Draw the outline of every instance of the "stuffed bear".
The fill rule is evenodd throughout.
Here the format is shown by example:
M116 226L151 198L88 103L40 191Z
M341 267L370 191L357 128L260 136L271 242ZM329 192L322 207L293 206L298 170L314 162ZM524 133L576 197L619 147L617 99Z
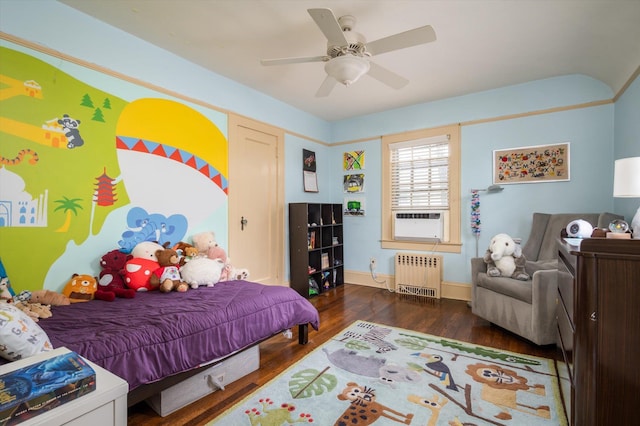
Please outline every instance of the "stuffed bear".
M125 286L136 291L149 291L156 290L158 286L151 285L150 278L154 271L160 266L156 255L156 251L164 249L162 245L154 242L144 241L135 246L131 253L133 257L128 260L125 265Z
M128 255L116 249L110 251L102 256L100 260L101 271L98 278L98 287L95 298L111 298L110 293L115 297L128 298L134 298L136 291L133 289L125 287L125 268L126 262L132 258L132 255Z
M494 277L503 276L525 281L529 279L529 275L525 271L526 258L522 253L521 247L507 234L497 234L492 238L489 246L483 258L484 261L487 265L487 275Z
M150 284L153 286L158 287L161 292L170 292L174 290L180 292L187 292L189 285L185 282L182 279L179 268L179 257L176 251L169 248L156 251L156 256L160 265L153 273L150 278Z
M180 267L184 266L187 262L193 259L199 255L198 249L194 246L185 242L180 241L172 247L179 254L180 258Z
M218 243L216 241L214 232L210 231L206 231L192 235L192 241L199 254L214 259L216 258L214 254L209 252L218 247Z

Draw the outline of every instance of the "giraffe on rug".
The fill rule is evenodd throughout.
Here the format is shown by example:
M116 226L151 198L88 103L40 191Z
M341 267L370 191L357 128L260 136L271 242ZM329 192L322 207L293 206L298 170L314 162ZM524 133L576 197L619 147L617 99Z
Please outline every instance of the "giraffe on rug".
M346 387L337 397L338 399L352 401L348 409L339 417L333 426L367 426L372 424L381 417L385 417L399 423L409 425L415 414L404 414L383 405L377 402L374 390L365 386L361 386L354 382L349 382Z
M440 399L438 395L435 395L429 399L428 398L415 395L410 395L406 398L411 402L424 407L430 410L432 414L426 426L435 426L439 417L441 409L450 401L448 399L443 397Z

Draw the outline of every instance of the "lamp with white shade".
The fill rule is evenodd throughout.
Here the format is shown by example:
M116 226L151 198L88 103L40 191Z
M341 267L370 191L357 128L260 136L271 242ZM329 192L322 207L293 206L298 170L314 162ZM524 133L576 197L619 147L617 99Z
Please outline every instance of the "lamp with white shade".
M640 157L631 157L616 160L614 168L614 197L627 198L640 198ZM634 239L640 239L640 206L631 222L631 228Z

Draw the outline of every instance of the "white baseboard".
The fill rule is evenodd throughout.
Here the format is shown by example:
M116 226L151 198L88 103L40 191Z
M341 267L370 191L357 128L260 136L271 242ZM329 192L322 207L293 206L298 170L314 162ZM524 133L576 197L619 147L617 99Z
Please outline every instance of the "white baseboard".
M345 271L344 275L344 279L346 283L361 285L385 289L395 289L395 276L389 275L377 274L375 282L370 273L351 271ZM471 284L443 281L441 288L441 297L443 298L466 301L471 301Z

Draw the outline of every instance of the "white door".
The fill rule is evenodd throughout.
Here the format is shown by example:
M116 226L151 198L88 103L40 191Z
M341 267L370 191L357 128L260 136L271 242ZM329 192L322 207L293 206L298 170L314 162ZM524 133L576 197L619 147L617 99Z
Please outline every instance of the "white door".
M266 124L230 114L229 121L229 255L233 266L249 269L249 280L266 284L283 284L284 254L284 131Z

